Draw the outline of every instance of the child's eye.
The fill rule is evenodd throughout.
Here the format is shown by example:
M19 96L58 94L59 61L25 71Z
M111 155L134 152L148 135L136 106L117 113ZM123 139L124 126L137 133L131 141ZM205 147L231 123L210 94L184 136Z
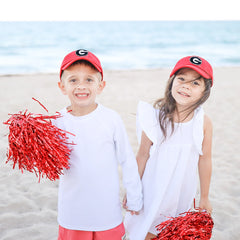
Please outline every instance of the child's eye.
M198 81L193 81L193 83L192 81L193 85L200 85Z
M87 82L93 82L93 79L89 78L87 78Z
M182 81L186 80L184 78L180 77L178 77L178 80Z
M69 82L75 83L76 81L76 79L70 79Z

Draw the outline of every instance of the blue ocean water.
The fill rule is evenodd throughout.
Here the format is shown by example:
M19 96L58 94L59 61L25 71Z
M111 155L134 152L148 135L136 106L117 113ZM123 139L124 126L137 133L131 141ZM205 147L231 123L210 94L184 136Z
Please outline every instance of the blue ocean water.
M116 70L121 69L139 69L172 67L179 58L189 55L198 55L203 57L210 61L213 66L240 66L240 21L131 21L121 21L117 22L106 21L86 22L0 22L0 74L8 74L50 72L58 72L63 57L70 51L81 48L90 50L96 54L100 59L105 70L108 69Z

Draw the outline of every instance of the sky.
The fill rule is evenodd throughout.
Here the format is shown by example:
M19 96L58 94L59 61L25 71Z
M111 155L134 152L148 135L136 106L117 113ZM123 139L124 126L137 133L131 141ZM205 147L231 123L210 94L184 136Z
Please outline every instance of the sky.
M0 21L103 21L132 20L240 20L239 5L238 0L143 0L65 0L9 0L1 2L0 15Z

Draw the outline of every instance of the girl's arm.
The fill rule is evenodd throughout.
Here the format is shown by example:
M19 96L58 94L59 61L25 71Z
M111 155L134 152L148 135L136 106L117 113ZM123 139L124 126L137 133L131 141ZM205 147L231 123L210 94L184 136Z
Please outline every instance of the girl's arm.
M202 146L203 154L204 155L200 155L198 164L200 183L200 199L199 208L207 210L207 212L211 213L212 211L212 207L209 200L209 191L211 178L212 170L212 161L211 157L212 141L212 124L210 119L205 115L204 118L204 137Z
M151 145L153 144L152 142L147 136L144 132L142 132L141 141L139 149L137 153L136 160L137 158L138 169L140 177L142 178L145 169L146 163L149 158L150 154L149 155Z

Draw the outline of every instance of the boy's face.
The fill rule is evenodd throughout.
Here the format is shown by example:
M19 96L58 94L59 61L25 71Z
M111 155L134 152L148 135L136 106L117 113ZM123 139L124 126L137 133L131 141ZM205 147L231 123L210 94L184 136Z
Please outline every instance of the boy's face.
M105 86L105 81L101 81L100 73L96 70L89 66L83 63L79 63L69 67L64 71L62 75L61 80L58 85L64 95L67 95L71 102L71 106L70 111L71 109L73 115L87 114L94 110L97 106L96 102L96 96L101 93Z

